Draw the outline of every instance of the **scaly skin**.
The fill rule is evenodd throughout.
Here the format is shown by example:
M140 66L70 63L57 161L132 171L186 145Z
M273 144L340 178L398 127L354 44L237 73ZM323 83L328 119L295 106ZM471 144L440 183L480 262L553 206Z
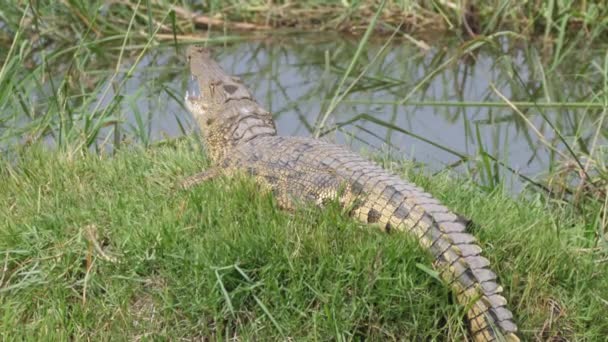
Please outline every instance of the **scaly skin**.
M519 341L512 313L506 307L506 299L500 295L502 288L497 282L496 275L490 270L488 260L480 255L481 251L473 236L467 233L463 222L429 194L343 147L311 138L277 136L272 116L257 103L244 85L237 79L226 75L204 48L192 47L187 51L193 79L198 89L186 94L186 105L198 122L210 157L214 165L210 170L186 179L182 185L187 188L220 175L245 171L272 189L281 207L293 210L301 201L309 201L322 205L330 200L338 200L351 215L362 222L377 225L388 231L397 230L413 235L435 258L434 266L454 292L459 303L469 308L467 316L473 341Z

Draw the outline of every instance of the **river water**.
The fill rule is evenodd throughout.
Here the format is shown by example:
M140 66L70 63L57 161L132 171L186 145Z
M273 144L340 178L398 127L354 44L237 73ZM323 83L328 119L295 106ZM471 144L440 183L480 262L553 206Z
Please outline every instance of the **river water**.
M374 118L375 122L360 120L342 126L325 138L372 152L391 153L392 157L413 159L432 173L450 167L467 176L485 182L478 162L483 154L488 154L509 168L494 165L493 171L506 181L507 186L517 192L526 182L514 175L514 171L533 178L544 175L553 168L556 155L551 149L566 151L564 141L577 152L589 149L596 135L602 113L600 87L603 83L601 68L604 58L604 51L545 51L529 45L499 39L469 54L461 54L467 44L457 41L434 43L428 51L406 41L389 44L382 50L382 41L369 43L342 89L346 89L365 70L344 99L327 118L326 127L346 122L362 115ZM280 134L307 136L313 134L355 53L358 42L354 40L310 36L245 41L214 48L218 61L227 72L241 77L261 104L274 113ZM121 133L128 138L145 144L169 137L175 137L196 131L190 115L182 104L188 81L183 48L166 47L151 50L141 61L120 95L125 96L120 113L125 123ZM604 121L596 141L604 146L608 135ZM505 99L527 103L517 105L517 111L506 104ZM543 103L568 103L560 107L545 107ZM111 133L107 127L97 140L108 140L103 135ZM115 94L110 90L104 101L110 102ZM470 162L460 162L466 156Z

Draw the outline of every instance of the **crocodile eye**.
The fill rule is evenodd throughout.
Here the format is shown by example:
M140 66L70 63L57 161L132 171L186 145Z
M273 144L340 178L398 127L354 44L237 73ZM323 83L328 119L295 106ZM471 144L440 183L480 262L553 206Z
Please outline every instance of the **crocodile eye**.
M209 118L206 120L206 125L211 125L214 121L213 119Z

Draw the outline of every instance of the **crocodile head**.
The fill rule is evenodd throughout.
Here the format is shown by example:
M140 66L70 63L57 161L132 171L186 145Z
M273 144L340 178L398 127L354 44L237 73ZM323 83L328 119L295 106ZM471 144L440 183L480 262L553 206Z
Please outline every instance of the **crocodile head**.
M257 137L265 135L276 135L276 130L271 114L258 105L249 91L238 78L227 75L212 58L209 49L197 46L191 46L187 52L191 75L190 85L185 97L185 104L195 119L205 140L205 144L212 161L217 162L221 161L230 149L240 143L248 142Z

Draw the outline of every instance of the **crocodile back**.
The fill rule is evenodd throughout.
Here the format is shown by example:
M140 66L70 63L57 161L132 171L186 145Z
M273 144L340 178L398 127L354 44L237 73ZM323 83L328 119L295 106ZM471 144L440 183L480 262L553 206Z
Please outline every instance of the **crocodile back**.
M362 222L378 226L387 231L400 231L415 237L422 247L430 252L434 258L434 265L444 280L452 289L459 303L469 308L467 315L472 336L477 341L493 341L497 340L520 341L516 335L517 327L510 312L495 273L491 271L489 261L481 255L481 249L472 235L466 232L466 223L429 194L421 189L341 146L309 138L273 136L260 138L239 146L224 162L224 168L247 171L271 187L282 207L294 208L299 201L310 201L321 205L328 200L337 200L348 209L352 216Z

